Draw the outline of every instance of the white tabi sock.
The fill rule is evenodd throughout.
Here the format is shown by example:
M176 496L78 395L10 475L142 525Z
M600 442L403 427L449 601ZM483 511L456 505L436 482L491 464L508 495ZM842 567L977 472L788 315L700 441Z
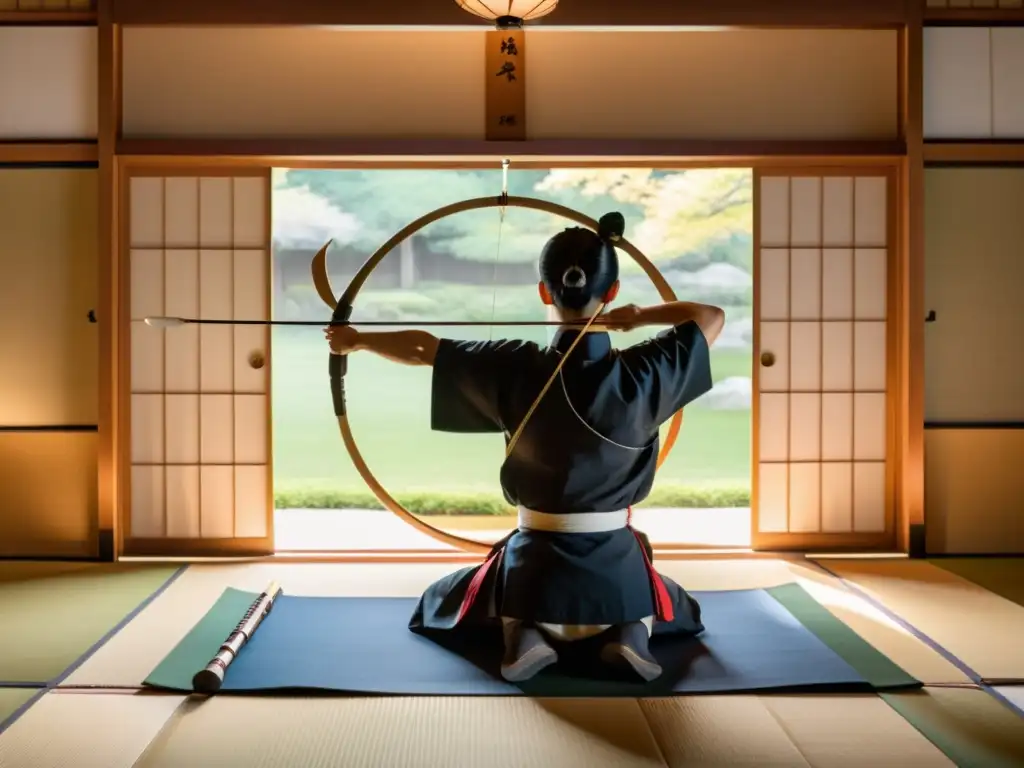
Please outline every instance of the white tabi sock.
M538 623L537 627L554 639L566 642L576 641L595 636L609 629L612 625L573 625ZM649 638L653 630L654 616L648 616L640 620L647 629ZM501 616L504 628L511 629L515 625L521 623L519 620Z

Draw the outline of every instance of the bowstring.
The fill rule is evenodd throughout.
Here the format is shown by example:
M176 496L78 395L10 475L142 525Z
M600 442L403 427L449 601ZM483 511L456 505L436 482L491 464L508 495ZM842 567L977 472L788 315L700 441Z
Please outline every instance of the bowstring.
M574 350L586 335L591 327L602 313L606 304L601 302L559 361L549 378L527 411L515 432L511 436L507 444L505 456L506 460L511 455L525 428L543 399L556 379L560 375L565 364Z
M502 205L499 209L499 218L497 238L497 245L492 274L492 312L489 327L488 340L492 342L493 338L494 321L496 314L496 304L497 282L502 240L503 227L505 216L506 207Z
M502 203L499 207L499 216L496 251L492 273L492 312L489 326L488 341L493 341L494 320L496 315L496 305L497 283L502 242L503 227L507 210L508 188L508 169L511 162L507 159L502 160L502 191L500 197Z

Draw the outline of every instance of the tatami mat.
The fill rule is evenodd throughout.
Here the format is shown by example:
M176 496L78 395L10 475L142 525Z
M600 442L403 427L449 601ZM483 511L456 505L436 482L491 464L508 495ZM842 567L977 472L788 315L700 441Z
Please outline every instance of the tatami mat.
M955 764L881 699L873 695L835 697L797 696L757 696L700 697L643 700L640 704L670 767L697 766L724 768L731 766L813 766L817 768L862 768L867 765L947 768Z
M913 768L949 768L953 763L923 735L912 727L881 699L873 695L833 697L773 696L761 698L765 705L774 715L809 763L816 768L863 768L867 766L885 766Z
M256 768L356 766L398 768L530 768L659 767L664 765L657 745L635 699L557 700L514 698L423 698L301 699L217 698L180 709L139 761L138 768L175 768L201 764L223 768Z
M731 766L755 768L777 766L805 766L810 765L759 696L739 695L735 696L706 696L648 699L639 702L668 766L701 766L715 768Z
M948 571L972 582L1019 605L1024 606L1024 558L985 557L973 558L942 558L931 561L933 565Z
M0 560L0 583L19 581L51 577L90 569L96 567L94 564L86 562L62 561L10 561Z
M1016 685L1012 686L999 686L995 688L997 692L1008 700L1020 710L1024 713L1024 685Z
M1002 768L1024 765L1024 721L988 694L976 689L934 688L919 692L876 695L822 696L776 695L653 699L640 702L669 766L813 766L817 768L861 768L871 766Z
M131 768L182 701L184 697L163 695L159 696L103 692L82 693L50 692L43 696L0 736L0 768ZM202 761L201 755L193 755L191 760L178 766L216 765Z
M452 570L451 564L388 565L384 564L260 564L193 565L156 600L64 681L67 686L96 685L116 687L138 685L205 614L227 587L259 592L272 580L277 580L287 593L301 595L417 596L428 583Z
M881 694L882 698L910 723L944 751L961 768L1020 768L1024 763L1024 719L987 692L978 689L962 688L930 688L917 691Z
M923 561L907 560L830 560L822 562L831 571L862 589L894 613L955 656L986 680L1024 680L1024 653L1021 639L1024 635L1024 608L951 573Z
M0 680L4 683L47 683L61 675L95 644L164 585L178 569L166 566L156 567L100 565L85 566L72 564L6 563L2 569L6 577L0 583Z
M971 679L953 664L875 606L852 592L838 580L811 564L801 564L791 566L798 582L816 600L878 650L916 679L928 684L967 684Z
M176 696L66 690L45 694L0 736L0 768L199 766L268 768L286 765L458 768L462 766L805 766L841 768L870 765L994 767L1024 765L1024 719L994 697L978 689L934 688L918 693L854 696L707 696L652 699L547 700L523 698L215 698L201 702ZM257 591L273 579L294 595L412 596L455 567L449 564L260 564L193 565L66 680L65 685L137 686L228 586ZM691 590L762 588L796 582L856 632L915 677L931 683L966 683L964 674L876 607L812 564L782 559L663 561L657 567ZM943 571L918 573L901 561L890 571L887 563L831 560L827 563L912 623L931 621L941 631L945 625L927 609L940 598L982 639L1005 618L999 606L1023 610ZM14 711L36 691L0 688L0 711ZM969 618L959 606L962 599L1000 601ZM1024 686L999 688L1006 697L1024 704Z
M178 578L161 596L68 678L65 685L138 685L212 605L227 586L258 591L275 578L288 593L306 595L389 596L417 596L430 583L454 568L449 564L262 564L194 565ZM662 561L657 567L691 590L766 588L798 581L824 606L911 675L927 683L950 683L969 682L964 674L885 615L815 567L795 561L754 559L738 560Z
M9 718L28 702L31 698L37 694L40 689L26 688L0 688L0 730Z
M630 699L554 700L518 698L341 698L223 697L204 700L106 691L50 692L0 736L0 768L100 768L212 766L250 768L365 766L453 768L557 766L705 766L813 766L817 768L860 768L865 765L922 767L1007 768L1024 764L1024 721L982 690L939 689L899 694L835 696L702 696L638 701Z

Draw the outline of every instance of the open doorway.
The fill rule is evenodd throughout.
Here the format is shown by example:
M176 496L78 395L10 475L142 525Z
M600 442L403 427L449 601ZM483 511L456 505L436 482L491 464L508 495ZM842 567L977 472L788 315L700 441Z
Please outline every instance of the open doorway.
M635 524L658 546L747 547L750 541L753 210L751 169L517 169L508 173L508 194L544 198L597 218L608 211L619 210L627 217L627 236L657 266L679 298L718 304L727 310L727 328L711 354L715 389L686 409L680 439L659 472L652 495L634 511ZM371 275L354 304L353 322L379 320L414 326L425 321L479 322L477 326L431 328L438 336L491 339L513 336L545 343L552 329L541 327L491 327L490 322L545 320L536 292L536 260L544 241L570 223L549 214L512 207L459 213L428 225L394 250ZM327 350L320 327L276 326L272 342L272 402L276 548L280 551L451 550L384 509L364 484L344 448L333 415L327 380ZM442 205L501 193L502 171L475 169L274 169L273 205L274 320L328 321L329 312L314 290L309 270L312 254L331 238L327 269L339 294L366 258L403 226ZM452 435L430 430L430 370L401 367L368 355L352 359L346 381L350 424L365 459L384 487L406 508L437 529L484 542L497 541L514 526L514 512L503 500L497 479L504 448L500 435ZM661 301L651 280L627 257L622 258L620 303L653 304ZM634 343L659 329L612 335L617 347Z

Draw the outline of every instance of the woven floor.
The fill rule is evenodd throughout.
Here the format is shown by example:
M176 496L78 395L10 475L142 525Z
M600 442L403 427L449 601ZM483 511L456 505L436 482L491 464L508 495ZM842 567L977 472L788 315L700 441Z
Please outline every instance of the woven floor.
M1017 674L1024 655L1011 652L1024 607L948 570L915 561L842 561L802 562L756 559L666 562L658 566L692 590L769 587L796 581L855 632L928 686L922 692L839 696L768 695L702 696L644 700L626 699L556 700L517 698L398 697L302 698L223 697L205 700L132 691L228 586L258 590L274 577L292 594L412 596L449 569L449 565L305 565L261 564L192 566L179 575L156 572L103 586L91 569L43 569L0 577L0 607L8 589L32 590L37 599L30 612L4 614L26 639L29 619L81 593L84 578L94 591L119 587L120 598L86 634L104 636L41 688L0 688L0 767L245 766L325 766L525 766L1017 766L1024 765L1024 718L1014 706L1024 703L1023 688L1012 683L989 689L983 680L991 675L1001 683ZM13 674L32 667L32 651L22 641L3 660ZM45 673L68 654L65 648L49 654ZM975 632L950 619L956 610L974 622Z

